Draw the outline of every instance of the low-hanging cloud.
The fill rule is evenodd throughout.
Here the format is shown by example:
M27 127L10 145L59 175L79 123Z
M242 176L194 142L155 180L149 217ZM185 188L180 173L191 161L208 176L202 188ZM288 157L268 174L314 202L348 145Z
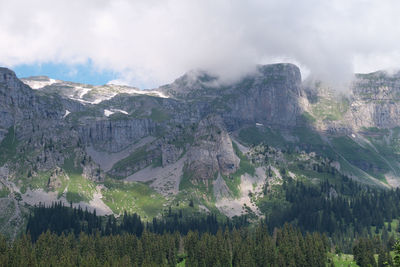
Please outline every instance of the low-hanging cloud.
M365 0L348 1L344 0L330 1L308 0L301 1L289 0L195 0L191 1L177 0L88 0L84 1L72 0L12 0L0 0L0 64L11 67L22 64L44 63L48 62L70 64L84 63L90 60L98 70L112 70L119 74L119 80L133 85L138 84L153 86L169 82L191 69L204 69L230 80L252 71L255 65L273 62L280 60L295 62L312 75L331 82L341 83L347 81L354 72L366 72L380 69L397 68L400 61L400 17L397 13L400 8L400 1L394 0L371 1Z

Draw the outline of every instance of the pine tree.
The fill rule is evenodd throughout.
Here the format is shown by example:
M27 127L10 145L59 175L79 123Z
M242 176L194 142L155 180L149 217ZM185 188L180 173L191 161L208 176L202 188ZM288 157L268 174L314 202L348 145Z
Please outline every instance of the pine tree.
M393 260L394 266L396 267L400 267L400 241L397 241L394 246L393 249L394 247L395 256Z
M383 247L382 246L379 250L378 259L378 267L382 267L387 266L388 262L387 254Z

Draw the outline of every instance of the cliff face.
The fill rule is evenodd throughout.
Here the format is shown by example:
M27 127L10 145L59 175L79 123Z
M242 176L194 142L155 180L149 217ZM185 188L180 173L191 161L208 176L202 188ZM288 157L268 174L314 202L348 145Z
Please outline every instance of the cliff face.
M113 153L120 151L132 144L147 136L155 134L156 127L156 123L150 119L141 119L119 120L109 120L105 118L97 120L87 119L79 128L79 135L85 144L92 145L101 150L104 150Z
M23 83L18 79L13 71L0 67L0 140L4 137L6 130L11 127L18 129L15 133L18 137L24 139L28 138L38 130L43 131L45 130L50 131L64 127L63 116L67 107L70 111L76 111L83 108L81 104L72 101L68 99L64 99L57 95L45 95L37 94L28 86Z
M228 101L228 111L223 113L224 120L228 127L235 129L247 124L252 124L259 123L267 125L275 125L281 127L292 127L296 125L296 120L301 113L301 109L299 100L302 96L301 85L301 77L299 69L295 66L291 64L278 64L274 65L259 66L258 70L258 75L247 77L233 88L230 93L234 96Z
M194 174L195 179L212 179L217 172L226 175L237 170L239 160L232 149L232 145L228 131L234 131L245 125L255 125L255 123L285 127L292 127L296 125L296 119L301 113L298 99L301 95L301 79L299 70L296 66L289 64L274 65L260 66L255 74L247 77L233 85L217 85L216 78L200 72L186 74L170 85L161 87L158 91L171 98L157 98L149 96L120 95L93 107L88 108L89 112L78 118L77 130L82 142L88 146L92 146L99 151L105 151L109 153L116 153L149 136L162 138L158 145L152 145L151 149L146 148L149 154L155 156L136 162L130 162L131 166L112 170L113 175L125 176L144 168L161 157L162 166L176 162L183 152L187 152L187 160L186 164ZM103 110L121 110L109 116L104 116ZM155 149L159 152L149 153Z
M395 127L400 126L400 75L391 76L384 73L357 75L350 95L337 97L333 92L316 86L314 91L302 84L299 68L291 64L275 64L258 67L256 72L232 84L222 84L217 77L203 72L189 72L172 83L154 90L140 91L135 88L110 85L94 86L59 81L44 77L26 78L23 83L9 69L0 69L0 182L21 194L24 203L37 204L40 200L70 202L92 208L101 206L103 214L128 210L146 216L159 214L163 207L195 199L198 206L217 208L230 216L239 215L249 208L259 215L254 200L263 195L270 185L279 185L288 177L304 179L318 179L326 174L334 179L337 172L374 186L400 186L400 165L397 160L400 149L400 131ZM148 206L149 197L159 204ZM316 175L308 178L303 173ZM24 84L31 84L35 90Z
M250 126L270 127L289 132L300 126L304 127L304 109L317 119L316 126L334 135L347 135L364 127L393 128L400 125L400 75L391 76L381 72L365 75L358 75L352 87L353 94L341 102L333 99L316 101L321 106L305 105L305 95L299 69L291 64L276 64L257 67L257 72L229 85L219 83L218 78L203 72L189 72L169 85L143 93L134 88L111 86L113 96L106 92L107 86L96 87L46 79L44 87L33 90L18 80L12 70L0 69L0 123L0 139L4 138L12 126L21 151L29 151L35 155L38 167L48 170L63 165L70 152L78 149L82 162L88 146L103 159L107 153L111 159L106 168L101 168L105 160L81 164L83 169L89 164L94 171L96 166L113 176L123 178L150 166L169 166L184 158L186 171L191 172L192 179L205 180L214 179L218 173L225 176L238 170L240 161L232 148L231 133ZM97 103L95 98L91 103L86 100L84 92L105 101ZM38 79L25 79L25 83L37 85ZM67 85L71 98L66 92L56 93ZM146 152L146 157L141 157L136 149ZM154 141L137 146L149 138ZM28 158L21 165L33 161Z
M304 85L306 94L308 98L308 103L303 108L317 120L316 126L321 130L326 131L331 134L335 134L344 135L359 131L365 128L375 127L383 129L391 129L400 126L400 74L390 74L380 71L375 73L365 74L356 74L352 83L348 91L345 95L339 95L329 88L329 86L319 82L314 85Z
M24 82L33 86L34 90L20 81L11 70L0 69L0 140L6 140L1 143L0 158L0 167L7 171L7 179L19 189L25 203L35 204L43 198L55 200L49 196L54 193L60 201L91 204L96 199L96 205L113 207L115 213L120 209L136 209L147 201L137 201L126 207L125 199L130 197L136 184L118 184L120 180L147 182L143 185L152 197L164 197L170 201L182 190L196 194L202 190L207 190L205 198L211 198L207 194L215 194L227 197L239 193L240 176L245 175L247 183L245 197L248 202L248 188L265 181L264 172L260 169L257 174L259 178L252 180L247 172L257 175L250 162L243 163L245 156L239 154L231 138L247 127L269 127L290 131L298 126L299 119L302 115L303 92L299 68L290 64L258 66L256 72L233 84L223 84L215 77L203 72L191 72L178 79L173 83L154 90L143 91L133 88L109 85L105 86L92 86L59 81L44 77L25 78ZM127 193L122 200L120 195L125 189ZM104 204L99 197L102 193L104 197Z
M310 124L315 128L334 151L341 163L342 169L347 168L345 172L353 177L363 177L371 180L371 176L391 186L396 187L400 185L400 166L397 155L400 151L398 143L399 138L400 114L400 75L378 71L372 74L356 74L347 95L339 95L327 86L319 82L311 89L305 86L305 91L308 97L308 102L305 106L306 116ZM350 170L349 166L342 168L348 164L352 165Z
M29 87L24 84L16 78L15 73L10 70L4 68L0 68L0 136L0 140L2 140L6 133L7 129L14 125L15 122L21 120L26 117L30 117L27 113L23 111L33 110L34 106L35 100L34 96Z
M228 175L235 172L238 169L240 160L235 154L231 139L224 126L222 119L217 116L210 116L199 122L198 129L195 134L194 137L195 142L188 151L187 162L187 171L193 174L194 178L202 180L213 180L218 173L225 175Z
M0 92L4 97L0 99L1 121L1 137L5 136L9 127L18 127L17 134L20 141L29 140L29 145L25 145L25 150L36 151L38 166L47 169L61 165L69 155L65 155L64 149L71 151L75 145L79 147L79 157L84 158L85 147L92 147L96 153L104 153L115 154L113 164L107 168L112 176L125 177L158 161L163 167L174 163L185 154L187 170L193 173L193 179L203 180L214 179L216 172L226 176L236 171L240 163L232 147L232 142L228 131L235 131L244 126L257 124L274 125L280 127L294 127L301 110L298 99L302 96L300 70L292 64L258 66L257 72L244 78L237 83L229 85L218 84L218 78L202 72L190 72L169 85L143 93L134 88L111 86L96 87L59 81L44 77L35 77L24 79L25 83L34 86L34 91L15 77L14 72L1 68L0 83ZM144 159L137 156L134 150L130 152L123 152L142 140L150 137L157 140L143 148L147 155ZM45 142L63 148L39 151ZM88 95L104 100L88 102Z
M353 101L351 105L351 112L354 120L354 124L359 127L367 127L392 128L400 126L400 74L390 75L384 72L378 72L374 73L362 75L357 75L353 87Z
M218 83L218 78L203 72L191 72L176 80L174 83L160 88L162 92L172 97L186 101L203 104L203 113L216 113L221 114L229 130L235 130L246 124L262 123L284 127L295 126L297 117L301 114L301 108L299 104L299 99L302 95L300 70L294 64L275 64L269 65L259 66L254 74L245 77L235 84L227 85Z

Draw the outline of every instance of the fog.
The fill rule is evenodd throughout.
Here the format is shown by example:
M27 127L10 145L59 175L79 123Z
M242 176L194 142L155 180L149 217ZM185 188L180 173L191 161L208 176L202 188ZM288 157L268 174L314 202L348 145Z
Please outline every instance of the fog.
M15 0L11 1L0 0L0 65L11 67L21 64L60 63L74 65L90 61L96 70L110 70L116 72L119 78L113 82L133 85L140 84L151 87L170 82L187 71L194 69L206 70L221 77L222 81L232 81L254 70L254 65L278 62L292 62L300 66L304 77L310 75L334 84L339 89L350 80L354 72L369 72L381 69L397 69L400 61L400 17L397 13L400 9L400 1L361 1L321 1L311 0L295 1L285 0L273 1L251 0L247 1L233 0L200 0L196 1L158 0L135 1L123 0L95 0L80 1L66 0L50 1Z

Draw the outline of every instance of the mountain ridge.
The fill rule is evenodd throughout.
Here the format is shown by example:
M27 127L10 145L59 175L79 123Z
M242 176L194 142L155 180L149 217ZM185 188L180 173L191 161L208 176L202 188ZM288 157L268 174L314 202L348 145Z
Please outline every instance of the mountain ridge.
M14 199L16 191L21 206L60 201L97 209L99 214L120 214L125 210L139 213L145 218L158 217L168 206L177 205L184 210L205 210L232 216L246 214L257 217L262 216L265 202L271 191L277 191L287 178L315 183L325 179L334 181L337 175L346 175L360 182L384 188L399 186L400 165L397 160L400 149L397 143L400 138L398 107L395 97L400 89L400 79L384 76L358 76L350 96L337 96L327 87L318 83L308 87L302 82L299 68L289 63L258 66L256 74L246 76L235 84L219 86L216 82L217 77L201 72L199 80L185 75L168 85L141 93L134 88L117 86L94 86L58 81L33 90L18 79L13 72L4 68L0 69L0 93L5 97L0 100L0 153L1 181L6 195L4 199ZM367 96L386 95L389 100ZM194 201L194 208L188 205Z

